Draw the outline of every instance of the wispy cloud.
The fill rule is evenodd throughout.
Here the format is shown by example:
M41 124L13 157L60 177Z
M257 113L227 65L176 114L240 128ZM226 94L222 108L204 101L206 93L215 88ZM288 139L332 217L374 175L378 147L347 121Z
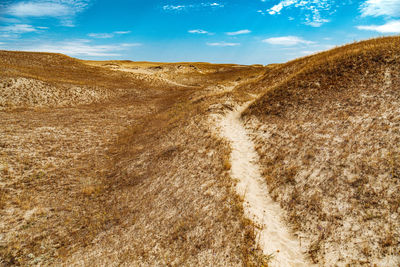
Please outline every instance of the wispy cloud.
M281 37L276 37L265 39L262 41L265 43L276 45L292 46L300 44L305 44L307 45L314 44L314 42L306 40L303 39L303 38L295 36L285 36Z
M43 32L43 31L48 29L48 27L36 26L36 27L32 25L28 24L11 24L13 25L1 26L0 27L0 38L17 39L23 34L32 33L38 33Z
M230 47L239 46L240 44L241 43L237 43L221 42L213 42L211 43L207 43L208 46L224 47Z
M332 7L335 1L331 0L282 0L277 4L276 4L266 11L271 15L275 15L280 14L283 9L290 8L297 8L301 10L306 12L304 20L304 24L314 27L319 27L326 23L330 21L329 19L323 17L322 12L331 12ZM266 14L262 10L257 11L262 14Z
M194 30L189 30L188 32L192 34L209 34L209 32L201 29L196 29Z
M15 39L19 37L19 36L18 34L2 33L0 31L0 38Z
M393 20L395 21L390 21L385 24L381 25L371 25L357 26L357 29L361 30L365 30L374 31L382 33L400 33L400 20Z
M20 23L20 20L15 18L1 17L0 18L0 22L11 23ZM0 4L0 9L2 8ZM1 10L0 13L1 15Z
M123 43L119 45L122 47L135 47L142 46L142 44L140 43Z
M219 3L214 2L212 3L201 3L200 5L204 7L223 7L225 6Z
M400 1L398 0L368 0L360 6L360 8L362 16L372 16L376 17L381 16L400 17Z
M269 9L268 8L268 13L271 15L279 14L283 8L288 7L299 1L296 0L284 0L275 5Z
M306 16L306 18L304 24L314 27L320 27L324 24L330 22L330 20L328 19L321 18L320 14L317 11L315 14L314 12L312 16Z
M12 5L7 8L7 14L17 17L45 17L43 16L52 17L60 17L72 15L74 11L73 7L65 5L55 2L20 2Z
M322 45L324 46L320 46L316 49L312 50L305 50L299 52L304 55L309 55L318 53L331 49L335 47L334 45Z
M164 5L163 8L165 10L171 10L173 11L186 9L185 8L189 6L181 5Z
M111 33L91 33L87 34L89 37L103 39L112 38L117 35L122 35L131 33L131 31L115 31Z
M39 30L31 25L25 24L14 24L16 25L12 25L0 27L0 32L11 33L16 33L20 34L22 33L35 32Z
M114 34L121 34L119 35L127 34L131 33L131 31L114 31Z
M60 20L64 26L74 26L73 21L74 16L79 13L85 10L89 5L89 0L32 0L26 1L17 2L7 5L3 9L3 13L8 16L21 18L36 17L52 17L60 19Z
M111 38L115 35L114 34L106 33L89 33L88 36L94 38L100 38L102 39Z
M184 4L168 5L164 5L162 8L163 10L168 11L179 11L191 9L208 8L220 8L224 7L224 5L217 2L202 2L204 3L194 4Z
M66 41L58 42L50 44L49 43L36 45L31 46L23 49L26 51L49 52L66 54L72 56L84 56L99 57L116 56L120 56L120 54L115 51L123 51L129 49L129 47L139 46L142 44L136 43L121 44L103 45L99 45L91 44L90 40L74 40L70 41Z
M262 10L257 10L257 14L258 13L262 15L265 15L265 12Z
M238 35L247 34L251 33L251 31L247 29L243 30L241 30L233 32L227 32L226 34L230 36L234 36Z
M306 50L299 52L304 55L311 55L319 52L321 51L315 50Z

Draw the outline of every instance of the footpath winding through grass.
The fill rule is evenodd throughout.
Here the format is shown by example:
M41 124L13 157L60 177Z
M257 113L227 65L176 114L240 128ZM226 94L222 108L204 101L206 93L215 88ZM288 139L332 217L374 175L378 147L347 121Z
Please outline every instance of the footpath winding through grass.
M241 122L240 118L242 111L246 109L250 102L228 113L220 122L221 131L221 135L229 141L232 149L231 156L231 177L238 180L236 188L238 194L243 196L245 215L253 221L258 226L259 230L258 234L259 244L265 254L270 255L271 261L269 266L310 266L310 263L305 260L298 241L295 237L291 235L287 228L281 220L282 211L278 204L274 202L268 194L267 186L260 173L258 165L259 160L253 144Z

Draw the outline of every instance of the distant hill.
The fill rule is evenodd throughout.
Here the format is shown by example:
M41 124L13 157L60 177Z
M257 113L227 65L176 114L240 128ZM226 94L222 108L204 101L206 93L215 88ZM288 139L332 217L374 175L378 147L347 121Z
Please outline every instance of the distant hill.
M0 51L0 102L0 109L27 107L46 107L69 106L102 102L128 94L139 94L149 90L164 90L179 86L182 90L185 86L196 87L216 84L224 80L229 81L232 75L241 75L245 77L255 69L263 70L262 66L256 67L229 64L191 63L159 63L124 61L87 61L75 59L61 54L11 51Z

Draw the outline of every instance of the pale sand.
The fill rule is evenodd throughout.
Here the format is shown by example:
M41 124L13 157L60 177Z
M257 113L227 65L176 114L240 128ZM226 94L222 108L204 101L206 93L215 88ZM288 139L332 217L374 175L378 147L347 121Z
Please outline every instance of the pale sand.
M273 255L273 258L269 266L311 266L312 264L306 260L300 246L299 242L289 231L286 225L282 222L281 218L282 210L278 204L274 202L268 194L267 186L260 173L258 165L259 160L253 144L241 122L240 117L241 113L248 105L249 103L229 113L220 121L221 132L222 136L230 142L232 150L231 157L231 177L238 180L236 188L237 192L244 197L244 205L245 215L261 228L258 232L258 242L265 255Z

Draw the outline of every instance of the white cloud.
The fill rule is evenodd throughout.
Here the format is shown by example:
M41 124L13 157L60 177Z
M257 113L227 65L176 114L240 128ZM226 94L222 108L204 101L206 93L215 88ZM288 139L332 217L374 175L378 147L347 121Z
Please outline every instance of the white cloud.
M270 15L275 15L280 14L283 9L288 8L297 8L308 13L309 14L305 14L305 20L304 24L314 27L319 27L326 23L330 21L330 20L322 17L321 13L330 11L332 7L334 0L282 0L278 3L267 10Z
M0 21L7 23L20 23L20 20L16 19L16 18L0 17ZM0 8L1 10L1 5Z
M320 52L319 50L304 50L306 51L301 51L300 53L305 55L309 55L314 54Z
M114 35L109 33L89 33L88 36L94 38L98 38L103 39L110 38L114 37Z
M258 13L262 15L265 15L265 12L262 10L257 10L257 14Z
M385 24L381 25L371 25L361 26L357 26L357 29L361 30L365 30L374 31L382 33L400 33L400 20L393 20L395 21L390 21Z
M400 17L400 1L398 0L367 0L366 2L361 5L360 9L361 9L362 16L375 16L373 17L381 16Z
M184 5L164 5L163 8L165 10L181 10L187 7Z
M214 2L212 3L201 3L201 6L206 7L223 7L225 6L219 3Z
M115 31L112 33L91 33L87 34L89 37L103 39L112 38L116 35L121 35L128 34L132 31Z
M131 33L131 31L114 31L114 34L118 34L122 35Z
M4 33L5 34L0 34L0 38L14 39L19 37L19 36L18 34L14 34Z
M323 19L318 16L314 16L313 19L306 18L306 22L304 24L314 27L320 27L324 24L329 22L331 21L327 19Z
M285 7L291 6L292 5L298 1L296 0L284 0L270 8L269 10L268 8L268 13L271 15L279 14L281 10Z
M16 25L12 25L0 27L0 32L13 33L22 34L20 33L24 33L35 32L39 30L31 25L25 24L14 24Z
M299 52L304 55L309 55L319 53L325 51L326 51L335 47L334 45L322 45L324 46L319 46L318 49L310 50L306 50Z
M225 34L232 36L238 35L247 34L251 33L251 31L246 29L245 30L241 30L234 32L228 32Z
M51 17L60 17L72 15L74 13L73 9L69 6L54 2L20 2L13 5L7 8L7 13L13 16L20 17L42 17L46 16Z
M212 43L207 43L208 46L213 46L224 47L228 47L239 46L240 44L241 43L236 43L220 42L214 42Z
M209 34L209 32L201 29L196 29L194 30L190 30L187 32L194 34Z
M76 14L81 12L85 10L89 5L89 0L32 0L28 1L23 1L17 2L7 5L3 6L3 13L9 16L21 18L32 17L52 17L60 19L62 24L70 27L74 26L73 19Z
M135 47L142 46L142 44L140 43L122 43L121 46L124 47Z
M224 7L224 5L216 2L202 2L204 3L186 5L182 4L172 5L164 5L162 8L163 10L168 11L181 11L186 9L199 8L220 8Z
M314 44L314 42L305 40L300 37L294 36L284 36L282 37L276 37L265 39L264 38L263 42L275 45L279 45L290 46L301 44L305 44L309 45L310 44Z
M22 49L26 51L46 52L61 53L66 54L72 56L93 56L97 57L114 56L121 56L115 51L122 51L126 50L130 47L142 45L137 43L125 44L99 45L95 45L91 44L89 40L75 40L71 41L58 42L51 44L40 44L36 46L34 45L27 48Z

